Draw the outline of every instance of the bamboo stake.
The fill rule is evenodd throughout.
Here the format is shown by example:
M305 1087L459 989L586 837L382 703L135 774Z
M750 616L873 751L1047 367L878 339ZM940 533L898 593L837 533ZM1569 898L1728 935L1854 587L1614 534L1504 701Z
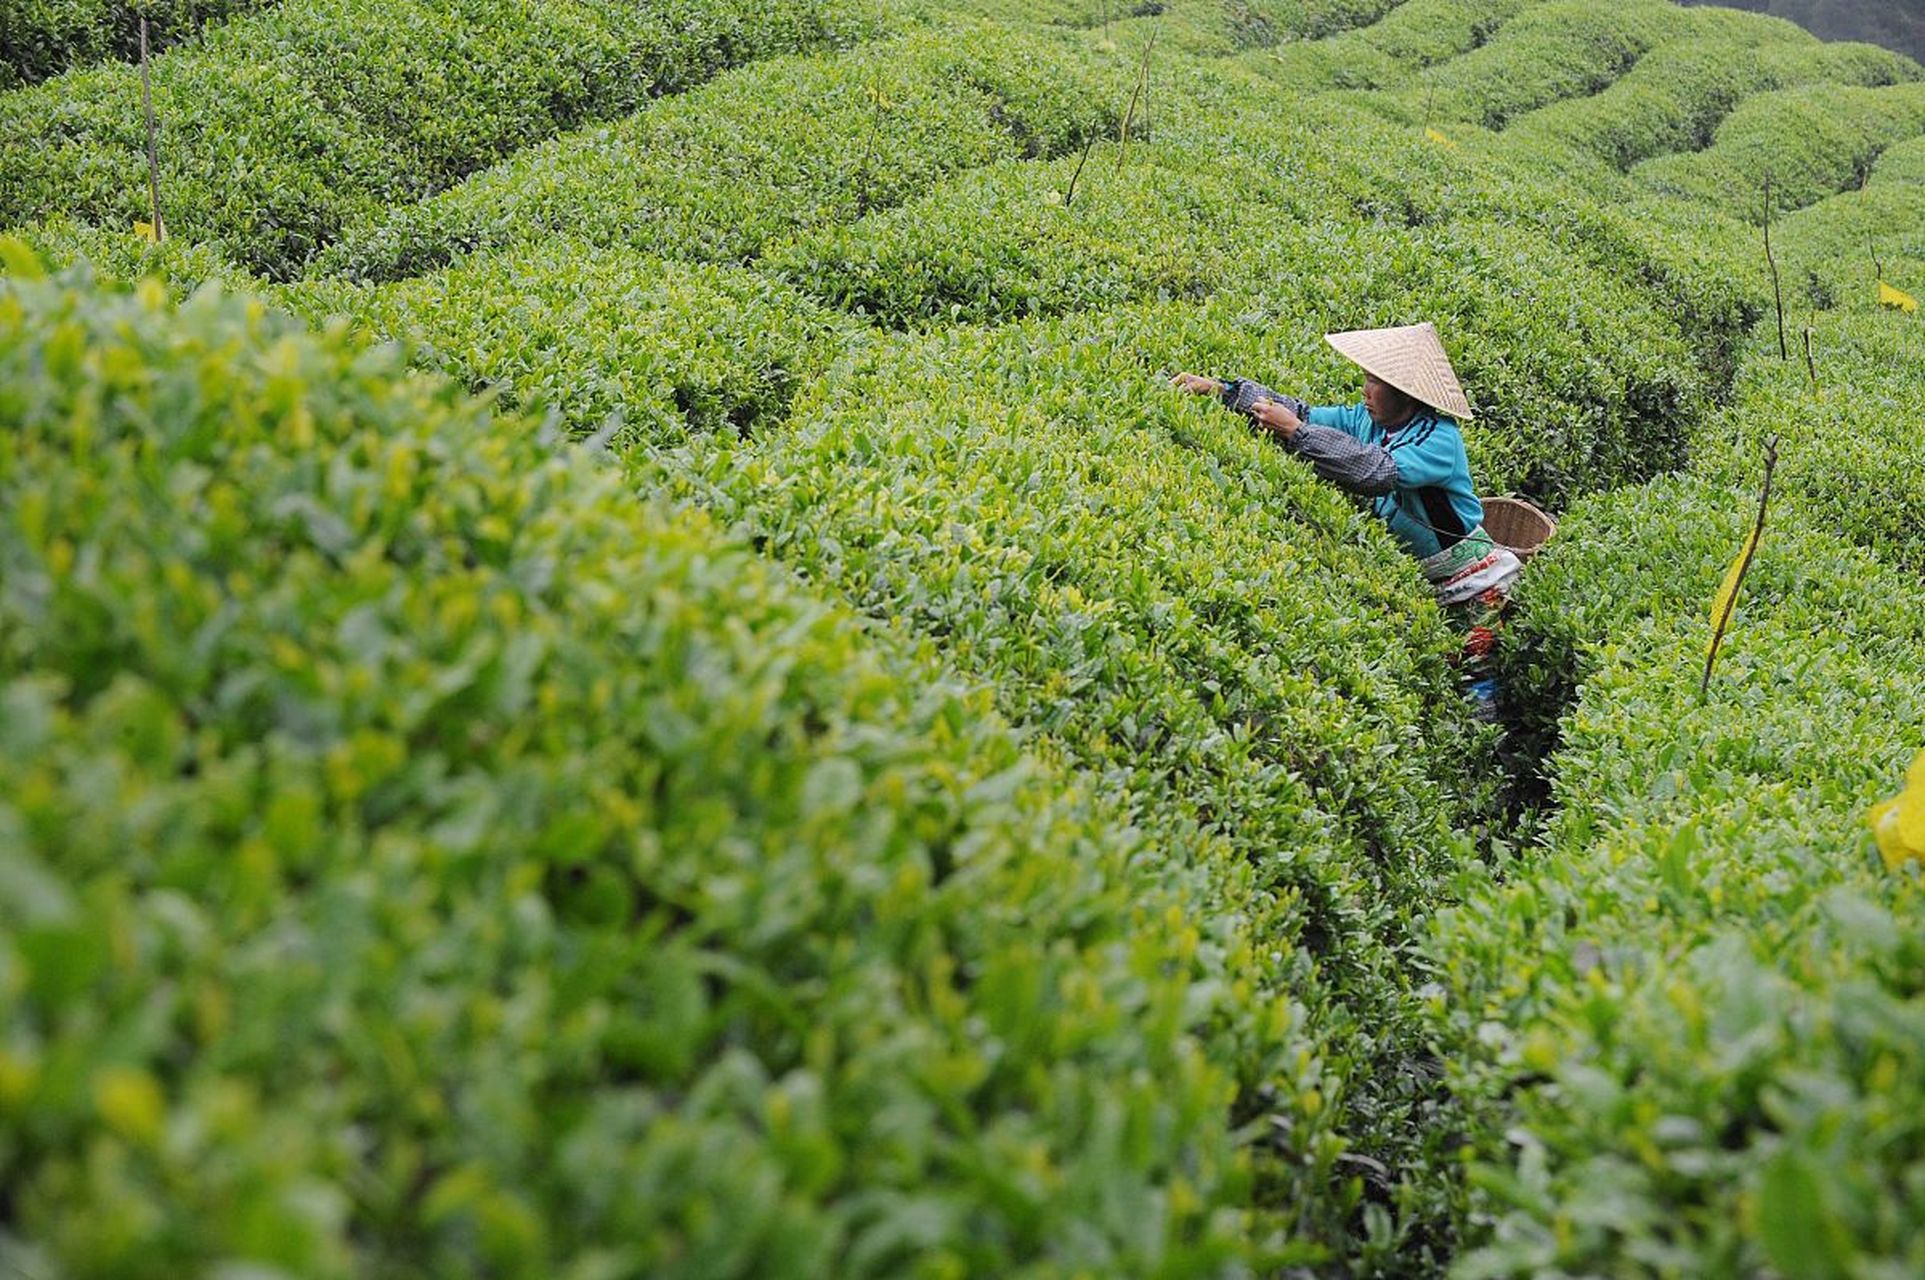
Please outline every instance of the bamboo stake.
M1781 360L1789 360L1789 355L1784 320L1784 309L1780 275L1771 246L1770 231L1772 206L1771 199L1771 180L1768 174L1764 180L1764 245L1774 289L1777 329Z
M878 64L872 71L869 87L873 110L862 156L857 169L854 197L854 216L859 219L869 212L870 164L884 114L881 70ZM877 19L879 28L885 25L885 11L882 4L878 2Z
M1741 561L1733 588L1716 621L1713 638L1707 652L1699 693L1699 703L1705 701L1714 664L1741 591L1744 579L1755 557L1764 526L1777 458L1778 437L1774 434L1767 443L1765 472L1756 520Z
M152 99L149 60L148 20L144 10L140 16L139 36L142 84L145 116L152 219L155 243L163 242L166 234L161 215L157 155L156 120Z
M1078 164L1072 175L1063 202L1065 208L1069 207L1073 200L1078 180L1088 160L1098 136L1097 131L1092 130Z
M1815 399L1820 393L1813 349L1813 327L1815 323L1815 308L1814 308L1803 331L1803 347L1810 385Z
M1152 32L1146 45L1136 84L1131 97L1121 129L1121 144L1117 166L1119 173L1125 161L1130 134L1130 127L1135 115L1137 105L1146 88L1150 58L1161 30L1160 23Z

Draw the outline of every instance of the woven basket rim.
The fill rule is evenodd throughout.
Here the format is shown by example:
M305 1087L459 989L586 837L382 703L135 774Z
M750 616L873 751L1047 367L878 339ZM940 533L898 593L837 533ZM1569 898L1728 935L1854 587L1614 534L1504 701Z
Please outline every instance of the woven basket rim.
M1510 494L1484 499L1487 526L1494 524L1499 527L1491 531L1494 539L1514 552L1531 553L1544 544L1556 531L1557 521L1528 500Z

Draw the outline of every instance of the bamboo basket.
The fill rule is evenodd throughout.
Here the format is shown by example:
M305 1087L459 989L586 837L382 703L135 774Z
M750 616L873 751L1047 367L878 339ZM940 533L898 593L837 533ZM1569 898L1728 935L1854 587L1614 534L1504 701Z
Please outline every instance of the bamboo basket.
M1528 562L1555 532L1556 522L1532 503L1516 497L1495 497L1482 500L1485 528L1493 540L1509 549L1522 561Z

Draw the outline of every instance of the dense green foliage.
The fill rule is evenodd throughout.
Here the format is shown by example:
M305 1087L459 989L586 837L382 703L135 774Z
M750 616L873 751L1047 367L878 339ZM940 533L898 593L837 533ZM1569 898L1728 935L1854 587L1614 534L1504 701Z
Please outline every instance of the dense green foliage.
M1520 691L1583 690L1563 722L1554 783L1559 809L1546 848L1465 883L1463 905L1440 915L1432 956L1447 976L1433 1010L1441 1038L1459 1047L1453 1082L1478 1124L1477 1209L1491 1240L1459 1269L1464 1274L1908 1275L1925 1264L1921 1009L1920 882L1886 872L1865 838L1864 812L1896 788L1925 728L1925 596L1914 572L1898 572L1807 523L1791 479L1751 572L1707 702L1697 698L1710 598L1754 513L1745 493L1691 477L1589 500L1567 515L1552 552L1535 563L1523 593L1513 674Z
M157 279L165 283L178 300L205 282L216 281L231 289L244 290L258 284L252 276L227 261L213 245L172 236L158 243L130 230L90 227L63 217L15 228L12 234L25 243L42 261L66 265L85 262L103 276L123 280Z
M1401 83L1420 69L1478 47L1511 16L1537 0L1404 0L1377 22L1320 40L1292 42L1245 63L1280 69L1279 78L1289 85L1371 90Z
M691 431L742 434L783 417L798 386L824 368L851 326L844 319L758 273L600 251L565 241L533 248L499 252L435 275L382 286L329 280L287 286L275 294L284 304L318 322L341 314L380 336L408 343L418 364L446 372L474 389L490 389L509 405L552 407L580 434L606 431L617 448L639 443L666 448Z
M936 639L966 673L991 683L1011 720L1044 732L1168 850L1199 846L1252 871L1268 899L1256 931L1298 948L1291 980L1325 1076L1319 1092L1334 1133L1396 1172L1396 1213L1371 1230L1424 1255L1444 1213L1427 1054L1412 1032L1402 959L1416 914L1463 846L1450 827L1469 788L1474 742L1442 661L1451 643L1413 572L1339 498L1214 409L1182 402L1149 376L1152 363L1197 355L1255 357L1231 309L1118 314L1099 328L1063 321L905 337L871 345L799 405L791 427L750 453L718 454L690 483L714 510L866 611ZM1332 1161L1343 1151L1318 1129L1277 1127L1263 1182L1317 1240L1344 1244L1360 1192ZM1265 1095L1269 1083L1251 1076L1240 1112Z
M1425 67L1474 49L1486 43L1503 24L1537 0L1405 0L1382 19L1343 38L1327 41L1323 47L1343 58L1361 49L1373 50L1398 67Z
M1755 474L1765 441L1774 434L1780 438L1780 480L1785 500L1834 533L1873 550L1889 563L1925 573L1925 440L1917 429L1925 410L1925 388L1919 376L1920 327L1882 314L1825 314L1812 325L1811 340L1821 395L1813 396L1802 349L1789 360L1779 360L1775 336L1761 338L1741 384L1737 409L1708 420L1694 448L1694 471L1736 484Z
M824 403L799 418L824 425L771 438L753 457L726 448L734 432L687 434L667 398L650 395L643 373L680 353L678 379L712 367L714 396L738 404L811 354L779 346L797 305L738 271L712 271L667 288L655 263L564 247L401 286L300 286L286 296L310 313L349 312L426 347L426 362L561 407L575 430L595 431L619 387L633 428L614 437L708 461L689 484L773 551L840 587L864 609L935 637L970 674L994 684L1007 715L1051 735L1072 761L1099 775L1166 852L1253 869L1268 906L1249 908L1259 937L1293 943L1286 972L1320 1062L1319 1123L1293 1125L1275 1139L1288 1161L1265 1166L1267 1183L1301 1208L1306 1235L1334 1243L1349 1234L1359 1190L1331 1174L1345 1141L1406 1166L1427 1077L1401 1009L1398 939L1443 863L1464 766L1399 726L1462 721L1440 659L1448 644L1406 565L1385 556L1381 540L1347 549L1356 521L1339 500L1222 421L1207 430L1227 458L1200 469L1190 447L1149 433L1156 421L1185 439L1197 427L1137 361L1031 369L1023 351L1108 346L1070 331L982 345L879 346L863 365L834 374ZM1100 418L1103 392L1118 376L1143 384L1141 411L1155 414L1109 452L1155 452L1138 465L1085 469L1090 443L1120 428ZM1141 334L1187 332L1222 359L1238 350L1233 312L1137 316ZM1253 608L1241 596L1312 572L1328 579L1326 602L1307 613L1289 597ZM675 335L696 310L739 316L740 345L705 338L696 359ZM1342 610L1368 574L1401 609L1361 635ZM1303 671L1276 690L1278 664L1251 659L1283 641L1312 644L1328 674ZM1293 507L1254 524L1244 496L1283 474L1294 484ZM1405 1213L1435 1228L1445 1192L1418 1173ZM925 453L926 433L905 428L934 414L953 421L962 450ZM1251 1114L1278 1086L1259 1070L1246 1077L1238 1113ZM1410 663L1411 626L1429 628L1428 656ZM1114 551L1097 562L1076 553L1100 536ZM1367 760L1351 761L1344 745L1378 739ZM1317 512L1317 529L1297 529L1291 510ZM1238 579L1198 553L1230 554ZM1027 398L1020 439L1009 438L1012 413ZM1035 490L1054 494L1048 509L1024 501ZM1142 560L1148 545L1163 547L1163 563ZM763 412L752 425L765 434L777 419ZM937 370L949 396L929 399ZM1069 403L1035 395L1053 384Z
M1567 515L1551 553L1532 566L1505 655L1506 687L1526 742L1551 747L1555 814L1543 848L1463 883L1464 905L1439 917L1431 955L1450 974L1433 1013L1441 1041L1455 1046L1454 1091L1475 1122L1472 1218L1486 1242L1458 1265L1463 1276L1658 1272L1851 1276L1911 1273L1923 1265L1919 1021L1918 881L1886 870L1863 837L1866 810L1893 791L1925 728L1918 658L1925 629L1919 508L1917 322L1877 308L1871 254L1902 279L1918 268L1918 187L1884 175L1782 221L1776 243L1793 304L1787 360L1769 323L1756 335L1727 407L1694 433L1691 476L1588 501ZM1706 701L1697 698L1712 593L1750 523L1766 438L1779 441L1773 512ZM1844 308L1804 319L1807 306Z
M1925 182L1925 137L1919 137L1891 146L1880 155L1873 167L1873 179L1895 182Z
M152 0L137 6L114 0L10 0L5 23L0 25L0 88L28 83L106 59L138 59L140 49L139 16L144 9L149 21L148 45L150 54L194 37L206 25L264 7L278 0Z
M1684 15L1670 0L1618 0L1607 6L1580 0L1553 0L1533 6L1499 29L1488 43L1436 67L1417 85L1403 85L1405 96L1421 94L1440 120L1462 119L1497 129L1518 114L1563 99L1586 97L1610 85L1659 40L1680 28Z
M1273 29L1304 39L1319 39L1371 24L1393 11L1406 0L1271 0L1257 6Z
M298 0L211 31L205 40L155 59L153 94L162 129L163 220L176 236L220 242L232 260L270 278L294 275L346 225L393 203L429 195L507 153L585 121L625 115L655 95L681 91L740 61L853 36L874 20L874 7L854 0L784 0L777 4L703 0L648 7L617 0L380 0ZM114 229L149 215L139 72L123 64L72 73L0 98L0 226L60 214Z
M393 350L306 337L253 304L201 295L176 314L153 285L134 298L18 281L0 287L1 560L0 931L0 1177L36 1273L157 1275L252 1264L303 1274L575 1274L584 1266L661 1275L896 1274L911 1256L946 1273L1192 1273L1247 1252L1246 1172L1225 1127L1238 1073L1301 1086L1266 1096L1305 1141L1320 1128L1316 1064L1285 994L1258 981L1290 944L1251 932L1233 872L1143 856L1143 841L1065 776L1025 756L980 699L885 651L698 518L645 507L594 458L401 372Z
M1924 734L1919 321L1876 305L1874 272L1925 297L1925 72L1904 58L1729 10L1537 0L832 0L752 13L737 0L545 5L289 0L160 58L171 241L149 246L125 66L0 96L0 215L54 260L165 278L132 294L0 279L0 1263L37 1275L533 1275L1775 1275L1881 1280L1923 1268L1919 887L1883 868L1862 827ZM1476 724L1451 661L1460 641L1381 525L1239 419L1163 385L1171 369L1246 374L1323 404L1355 400L1359 379L1322 331L1433 319L1479 412L1465 431L1480 492L1524 491L1562 516L1501 648L1507 727ZM1781 435L1773 521L1708 700L1696 698L1708 601L1749 520L1761 444ZM1767 167L1792 350L1780 361L1756 217ZM207 279L256 290L321 333L212 292L171 306Z
M400 208L351 234L319 264L322 272L389 281L432 270L467 252L544 241L558 235L698 261L735 262L753 258L771 238L896 204L952 173L1005 158L1056 154L1078 146L1091 134L1116 129L1123 105L1119 84L1073 35L1014 36L947 29L860 49L833 59L784 59L753 67L612 126L577 133L531 150L433 200Z
M1551 104L1513 120L1508 131L1518 143L1537 142L1533 157L1555 166L1570 163L1557 155L1557 147L1568 147L1618 170L1665 153L1694 151L1711 145L1719 122L1740 102L1752 94L1809 83L1874 86L1916 77L1916 69L1897 56L1868 46L1818 45L1791 27L1733 22L1733 15L1717 10L1690 12L1689 37L1658 46L1601 93ZM1714 24L1735 30L1708 30Z
M1879 163L1865 187L1839 194L1788 216L1773 232L1785 279L1791 282L1790 304L1795 314L1814 308L1871 309L1877 306L1876 282L1879 278L1915 292L1925 287L1925 166L1909 169L1903 147L1888 152L1894 163Z
M1070 209L1060 202L1073 162L987 171L925 200L800 241L766 263L804 289L891 325L996 320L1222 292L1253 304L1258 322L1335 329L1435 316L1447 324L1463 369L1479 388L1484 416L1471 430L1476 462L1493 485L1556 501L1587 489L1651 475L1683 459L1672 424L1697 412L1702 387L1693 352L1672 320L1637 288L1612 276L1626 266L1611 250L1570 234L1572 247L1492 220L1469 218L1410 229L1308 227L1287 202L1288 188L1266 189L1234 174L1199 178L1187 151L1116 177L1094 176ZM1273 280L1262 275L1266 263L1289 263ZM1329 391L1347 399L1352 390L1341 382ZM1400 140L1391 155L1418 151Z
M1774 209L1796 209L1865 180L1884 147L1925 132L1925 82L1875 88L1819 85L1760 94L1747 100L1719 125L1712 146L1697 153L1659 157L1639 164L1634 172L1650 189L1691 198L1753 221L1763 218L1763 181L1772 180Z
M1729 409L1704 421L1692 444L1694 471L1737 484L1753 471L1768 437L1779 436L1784 498L1818 523L1899 566L1925 570L1925 527L1917 515L1925 490L1925 453L1916 426L1925 410L1925 385L1919 378L1920 326L1879 304L1878 282L1925 294L1925 180L1909 180L1901 164L1877 169L1867 186L1832 197L1785 218L1773 238L1788 290L1787 358L1781 357L1775 331L1759 333Z

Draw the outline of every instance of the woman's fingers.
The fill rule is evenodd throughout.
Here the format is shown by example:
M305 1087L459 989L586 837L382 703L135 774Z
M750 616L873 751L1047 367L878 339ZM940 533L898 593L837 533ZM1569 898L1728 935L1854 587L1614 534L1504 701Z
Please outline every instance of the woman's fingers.
M1293 411L1287 406L1277 401L1265 400L1254 406L1251 412L1256 419L1263 424L1274 429L1286 432L1293 431L1302 424Z

